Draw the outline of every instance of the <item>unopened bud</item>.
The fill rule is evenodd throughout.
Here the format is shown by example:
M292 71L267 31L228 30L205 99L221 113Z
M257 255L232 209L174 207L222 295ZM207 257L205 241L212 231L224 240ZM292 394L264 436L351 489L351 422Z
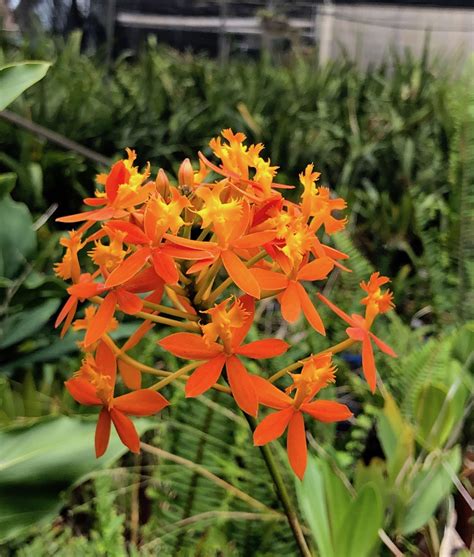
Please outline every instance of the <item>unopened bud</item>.
M180 186L185 186L192 187L194 184L194 172L189 158L186 158L181 164L178 173L178 181Z
M169 191L170 185L168 178L164 170L160 169L158 172L155 182L157 192L165 199L167 196Z

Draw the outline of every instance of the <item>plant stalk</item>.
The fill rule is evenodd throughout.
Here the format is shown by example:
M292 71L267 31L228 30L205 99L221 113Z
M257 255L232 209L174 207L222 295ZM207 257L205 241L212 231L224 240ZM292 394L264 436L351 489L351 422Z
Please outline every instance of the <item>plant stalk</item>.
M349 338L337 344L313 355L313 357L319 356L330 352L330 353L334 354L342 351L348 348L358 341ZM269 382L273 383L288 373L297 369L303 366L306 361L309 357L289 365L275 373L269 378Z
M312 554L308 546L305 538L294 507L289 495L282 477L277 463L268 444L259 447L274 484L277 494L287 518L297 545L300 552L303 557L312 557ZM256 420L251 416L244 414L253 433L257 425Z

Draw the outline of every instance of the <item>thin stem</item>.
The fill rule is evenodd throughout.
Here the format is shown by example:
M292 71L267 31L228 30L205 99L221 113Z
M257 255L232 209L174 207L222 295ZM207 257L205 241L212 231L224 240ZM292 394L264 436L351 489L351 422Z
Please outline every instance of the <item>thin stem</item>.
M278 496L282 505L295 539L297 545L300 552L303 557L312 557L312 554L308 546L306 541L294 507L289 495L282 477L277 463L268 444L267 444L259 447L274 484ZM253 433L257 425L256 420L251 416L244 414Z
M183 272L179 269L178 270L179 276L181 281L184 285L188 285L191 283L191 279L185 276Z
M174 327L179 327L183 329L195 332L200 332L200 328L198 324L193 322L183 322L139 311L134 314L135 317L139 317L145 320L152 321L158 323L163 324ZM90 297L90 301L94 303L101 304L104 300L98 296ZM120 306L116 306L117 309L120 310Z
M203 241L208 234L211 230L210 227L207 227L202 230L196 240L199 241Z
M207 306L212 305L215 301L233 282L232 278L228 277L212 292L210 294L205 300ZM244 263L246 267L250 267L265 257L268 254L264 251L262 251Z
M194 299L194 303L199 306L207 290L212 284L219 270L221 265L221 260L219 256L205 273L200 277L196 283L198 286L198 290Z
M103 335L102 339L114 352L117 357L142 372L162 377L170 377L174 372L163 370L158 370L152 367L146 365L133 358L121 350L108 335ZM230 388L216 383L211 388L227 394L231 394ZM177 378L183 381L187 381L189 377L181 376Z
M186 291L182 287L177 284L169 284L168 287L174 291L179 295L186 296Z
M185 308L181 302L178 298L178 294L167 285L165 285L165 291L172 303L175 307L177 309L185 312Z
M150 389L155 390L159 390L173 381L199 366L202 362L193 362L186 365L176 371L168 376L150 387Z
M334 354L342 351L348 348L353 345L356 341L350 338L315 354L309 357L314 357L329 353L333 353ZM291 372L298 368L303 366L304 364L309 358L305 358L282 369L277 372L270 377L269 380L272 384L275 382L286 374Z
M152 321L158 323L164 324L173 327L178 327L189 331L196 332L200 332L200 328L198 324L194 322L189 322L189 323L154 315L143 312L136 312L135 316L143 319Z
M160 304L157 304L144 300L143 303L144 306L159 312L164 313L178 317L184 318L190 321L198 321L199 317L183 311Z
M102 339L112 350L115 353L116 357L136 368L140 371L154 375L164 377L168 377L172 372L164 370L159 370L146 365L136 360L121 350L110 337L106 334L102 335Z

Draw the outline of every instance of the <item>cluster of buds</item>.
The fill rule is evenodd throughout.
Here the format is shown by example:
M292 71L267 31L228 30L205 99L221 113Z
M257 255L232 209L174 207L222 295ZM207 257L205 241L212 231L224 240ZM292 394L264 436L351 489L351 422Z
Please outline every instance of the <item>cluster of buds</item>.
M299 177L303 189L299 202L286 199L281 192L294 187L274 182L277 168L261 157L262 144L245 146L245 135L226 130L209 144L219 163L215 165L200 152L199 171L194 170L188 158L182 163L174 186L162 169L152 181L148 166L142 173L135 164L135 152L127 150L128 158L115 163L108 174L98 176L99 189L83 202L92 209L57 220L64 223L77 223L78 227L61 240L66 252L55 269L58 276L71 283L67 290L69 296L56 321L63 334L71 327L86 331L80 346L84 353L83 365L65 385L77 402L101 407L95 441L97 457L106 452L112 422L124 444L132 451L139 451L139 438L129 416L146 416L156 414L169 404L159 391L174 380L185 381L186 397L197 397L212 388L230 394L243 412L256 417L261 405L277 410L264 418L254 430L254 445L262 445L282 435L287 430L288 459L295 473L302 479L306 465L306 438L303 414L325 423L350 419L352 414L346 405L330 400L315 399L323 388L336 380L333 354L359 342L362 348L363 372L373 392L377 384L372 342L385 353L395 357L394 352L370 331L375 317L393 307L391 292L380 288L389 280L376 273L360 285L367 294L363 299L365 315L348 315L318 292L334 268L347 273L346 255L323 242L345 227L346 221L339 213L347 206L343 199L332 196L328 188L317 185L319 175L310 164ZM268 377L252 374L246 369L245 359L275 358L286 352L290 346L282 340L269 338L245 343L245 338L255 319L255 303L270 296L277 299L283 319L292 324L302 316L321 335L327 334L312 293L348 324L346 340L293 364ZM175 372L146 366L128 354L157 325L172 327L177 331L157 342L161 348L189 362ZM124 313L137 319L137 330L119 347L110 336ZM162 377L156 384L142 389L142 376L146 373ZM115 396L117 369L128 394ZM275 385L284 375L294 380L286 392ZM82 318L76 319L78 306L87 302Z

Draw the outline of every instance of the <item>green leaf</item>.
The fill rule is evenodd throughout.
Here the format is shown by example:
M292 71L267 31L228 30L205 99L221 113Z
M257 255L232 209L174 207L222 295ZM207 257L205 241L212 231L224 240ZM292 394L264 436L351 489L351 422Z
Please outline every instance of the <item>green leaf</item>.
M451 387L438 383L429 383L422 386L419 393L415 407L419 440L427 449L432 450L442 447L446 442L454 427L462 419L468 394L466 389L457 379L461 373L461 369L457 370L452 369L455 383ZM453 366L458 362L453 362Z
M42 79L46 74L51 64L47 62L37 61L28 61L4 66L0 68L0 110L3 110L27 89Z
M448 388L441 384L435 384L427 383L420 388L415 408L415 415L418 428L417 432L421 442L426 448L431 449L442 446L452 428L452 414L449 403L445 403L448 392Z
M326 502L333 548L337 546L337 535L341 527L343 527L344 514L343 510L346 509L352 500L351 494L341 478L331 467L329 462L318 459L318 465L322 472L324 480L324 486L326 497Z
M404 514L400 529L401 533L404 535L412 534L424 526L433 515L441 502L450 492L453 486L451 476L448 470L451 470L455 475L461 467L461 454L460 447L456 446L448 453L444 453L436 462L430 461L425 465L425 469L419 472L416 476L413 481L412 495L407 512Z
M356 465L354 479L354 486L356 491L360 492L363 486L369 483L375 484L384 501L389 487L386 476L387 476L387 470L386 461L376 457L371 459L369 465L365 465L363 461L359 460Z
M0 174L0 200L5 196L10 193L15 185L17 177L16 173L12 172L7 172L9 173L4 173Z
M30 188L32 196L34 199L35 203L40 204L42 200L43 190L43 173L42 168L40 164L36 162L30 162L26 168L29 180L28 181Z
M308 455L308 462L306 472L303 481L296 480L296 488L299 505L313 536L321 557L336 557L334 551L331 540L329 522L328 508L326 502L326 493L323 474L319 466L320 460Z
M5 318L0 324L0 349L6 348L22 341L40 330L55 312L59 306L61 300L55 299L48 299L40 305L32 309L25 310L17 314Z
M375 484L367 483L361 490L345 512L343 522L337 537L338 542L336 554L345 557L368 557L373 553L379 540L378 534L378 530L383 527L384 521L384 510L382 502L382 498Z
M97 470L105 468L115 461L127 451L113 431L107 454L100 459L96 459L94 452L94 442L95 420L91 421L71 418L65 416L35 423L31 426L0 432L0 542L20 534L35 524L44 523L54 518L63 504L61 497L63 491L80 482L87 475ZM153 426L152 420L136 420L137 429L140 434Z
M384 408L379 414L377 421L377 429L379 438L385 455L387 459L387 465L389 480L394 482L407 460L412 457L414 450L414 434L413 429L409 423L405 421L395 401L388 391L384 390L383 394L385 402Z
M14 278L18 270L25 265L28 257L31 256L36 248L36 234L33 228L33 220L29 210L25 204L14 201L9 195L0 199L0 276L7 278Z

